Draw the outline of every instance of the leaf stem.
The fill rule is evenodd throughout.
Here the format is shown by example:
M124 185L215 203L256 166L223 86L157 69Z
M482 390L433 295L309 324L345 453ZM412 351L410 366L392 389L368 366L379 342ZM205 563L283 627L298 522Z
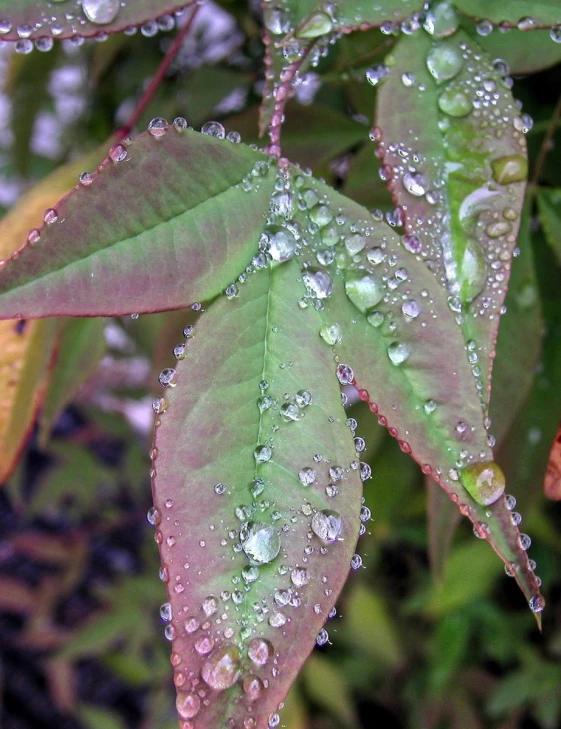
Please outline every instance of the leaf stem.
M190 17L182 28L180 28L174 40L167 51L159 67L139 101L127 124L117 131L117 141L120 141L126 137L129 136L155 95L180 48L184 40L190 31L196 16L200 8L200 4L196 4L191 13Z
M561 97L560 95L555 107L544 138L539 151L531 181L531 187L535 187L538 185L542 170L548 154L552 146L552 141L561 116Z
M280 76L281 83L273 92L275 101L272 115L268 128L268 132L270 143L267 150L270 155L281 157L281 148L280 141L282 125L284 121L284 112L286 104L292 95L292 89L294 80L301 65L309 53L313 44L310 44L304 51L301 57L284 68Z

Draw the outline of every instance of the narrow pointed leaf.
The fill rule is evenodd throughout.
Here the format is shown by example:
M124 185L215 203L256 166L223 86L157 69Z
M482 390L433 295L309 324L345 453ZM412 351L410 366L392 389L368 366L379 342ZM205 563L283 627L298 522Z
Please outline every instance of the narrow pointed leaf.
M58 322L20 322L6 321L0 323L0 445L0 483L6 480L14 467L32 427L46 390L50 367L58 340ZM0 258L7 258L18 246L29 230L43 221L44 213L63 195L71 188L79 170L77 162L62 167L30 189L0 222ZM102 158L93 153L85 159L91 162Z
M212 298L233 281L251 261L258 248L258 243L275 178L267 157L247 147L190 131L179 133L172 128L157 139L149 133L139 135L127 148L118 148L117 153L127 158L113 162L109 157L87 186L80 184L56 206L56 218L40 230L38 240L32 239L0 267L0 317L39 317L56 315L93 316L151 312L184 307L198 300Z
M302 292L298 265L292 262L251 275L234 301L222 296L202 315L165 397L169 405L156 424L153 483L156 531L170 603L163 611L171 620L172 656L180 717L195 719L199 729L221 726L229 717L240 724L252 715L256 727L266 727L310 650L346 578L358 534L361 485L358 471L350 466L357 456L342 404L332 354L315 335L321 321L317 311L302 317L297 304ZM344 469L336 489L329 489L329 468ZM314 469L315 481L305 487L298 473L304 469ZM322 510L331 510L331 535L324 531L328 517ZM309 391L313 402L306 406L304 393L296 400L298 391ZM343 528L338 541L339 518Z
M473 341L473 366L478 374L482 400L488 402L491 368L500 314L506 291L522 206L527 168L524 122L510 92L490 60L466 34L460 31L450 38L434 43L428 35L402 38L393 52L390 76L379 90L377 114L381 153L395 202L402 208L406 230L418 237L422 256L446 289L467 343Z
M154 20L175 12L190 4L189 0L128 0L124 3L119 0L71 0L66 2L43 0L0 0L0 38L13 41L21 41L26 39L51 38L63 39L75 36L90 37L103 33L113 33Z
M530 231L531 222L530 203L525 204L518 241L519 255L513 262L512 272L505 301L506 311L502 318L496 347L497 357L493 375L493 385L489 412L492 425L492 431L499 447L533 386L540 361L544 328L539 291L532 250Z
M97 367L106 349L104 334L105 321L99 317L62 320L57 358L52 370L48 388L39 420L39 442L43 446L47 443L51 429L65 406L69 404L84 383Z
M427 527L429 543L429 558L433 578L438 581L442 578L443 573L454 534L461 518L460 512L443 489L439 487L433 479L427 476L425 480L427 495Z
M48 379L48 370L55 342L56 321L27 322L0 321L0 452L0 484L4 483L15 467L33 426L37 411L43 399Z
M534 0L530 3L525 0L501 0L501 2L489 2L485 0L455 0L454 4L462 13L481 20L488 20L495 24L507 23L528 30L534 27L547 27L561 24L561 9L557 0Z
M319 293L323 329L316 334L331 344L340 362L353 368L358 392L409 454L447 491L463 513L471 519L478 534L486 538L505 564L512 565L521 588L528 600L538 599L539 589L504 498L497 493L495 501L484 507L476 501L463 486L463 467L493 461L477 385L469 358L470 352L448 303L448 293L427 266L422 256L411 251L410 239L406 236L402 239L389 226L377 222L367 210L314 179L297 179L298 195L296 219L306 233L309 294ZM328 270L324 267L327 259L333 261Z
M561 189L553 189L541 188L538 192L537 198L539 218L542 226L546 241L550 246L561 265Z

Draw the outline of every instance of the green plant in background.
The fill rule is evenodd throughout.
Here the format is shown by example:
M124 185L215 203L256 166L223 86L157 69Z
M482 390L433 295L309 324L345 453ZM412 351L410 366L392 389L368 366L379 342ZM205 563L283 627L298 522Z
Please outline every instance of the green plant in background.
M373 662L362 678L360 665L349 663L349 685L357 689L422 657L428 667L411 681L400 701L411 706L411 726L479 725L468 677L443 701L476 633L495 662L520 660L519 668L488 698L487 715L500 717L522 685L521 711L533 705L541 727L555 726L561 706L552 698L561 672L554 661L541 662L529 644L517 656L507 645L526 618L502 620L494 602L471 602L490 591L500 561L467 540L444 561L459 513L469 518L476 536L488 542L518 584L539 624L545 603L514 498L504 488L542 478L559 415L558 270L540 237L537 275L531 249L533 207L537 195L547 241L559 253L559 179L539 189L561 106L544 116L545 139L535 155L529 188L526 138L534 123L514 97L512 76L554 66L561 57L561 8L555 3L509 0L484 5L477 1L263 2L262 17L239 4L224 3L256 39L262 21L265 75L258 115L248 108L226 126L269 139L264 149L242 143L240 134L207 117L233 89L250 84L250 48L236 70L193 74L186 89L164 79L197 19L198 5L180 12L181 28L131 118L112 138L107 158L95 151L42 180L0 224L0 338L4 343L0 435L3 445L2 479L12 474L39 407L39 442L46 448L53 425L104 355L102 318L170 311L166 340L183 327L183 340L172 348L177 362L160 370L151 474L154 505L148 514L161 555L160 575L169 596L160 611L171 653L180 726L272 729L282 723L278 712L312 648L330 641L326 627L350 570L363 567L357 540L372 516L362 489L372 476L377 488L367 501L375 511L374 536L384 540L399 520L418 514L414 485L420 472L399 451L415 459L428 485L429 551L437 583L424 582L405 602L405 612L439 620L431 644L406 658L405 644L380 593L358 583L346 605L345 642ZM85 38L126 31L89 64L90 78L100 78L113 63L127 72L126 43L138 25L146 38L174 27L178 2L97 0L0 1L0 32L24 58L35 46L56 64L57 39L68 39L75 54ZM154 589L143 575L98 598L108 610L79 635L59 645L58 661L67 661L123 638L140 664L151 631L128 622L128 608ZM65 483L83 468L92 485L82 497L75 485L76 514L92 509L96 484L116 478L79 449L51 447L62 463L35 494L31 514L65 498ZM303 671L305 690L346 726L358 723L339 667L315 655ZM196 132L182 116L152 118L145 133L129 136L155 94L174 116L186 97L202 127ZM559 551L559 540L543 513L533 518L545 544ZM318 106L292 106L289 99L321 83ZM90 116L93 144L110 132L106 119ZM136 345L160 358L149 323ZM43 68L31 65L13 73L34 87ZM131 681L130 666L115 651L108 664ZM137 479L139 453L133 448L123 472ZM417 548L426 546L413 527L399 535ZM306 726L294 703L286 726ZM91 708L82 710L83 722L105 721ZM110 80L98 85L98 100L113 93ZM31 161L27 152L13 158L23 172ZM13 132L29 148L30 130Z

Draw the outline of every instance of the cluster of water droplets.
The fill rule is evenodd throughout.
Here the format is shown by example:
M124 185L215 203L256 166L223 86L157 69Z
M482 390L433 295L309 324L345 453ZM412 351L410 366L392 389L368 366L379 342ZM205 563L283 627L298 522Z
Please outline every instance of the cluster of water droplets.
M14 48L17 53L27 55L34 49L44 52L51 50L56 39L69 33L69 27L72 34L68 40L74 46L81 46L88 36L97 41L105 41L110 36L103 29L119 20L131 0L63 0L42 0L43 5L34 22L16 25L8 19L0 17L0 40L4 38L15 39ZM157 18L147 20L139 26L130 26L124 29L125 34L132 35L139 31L146 37L152 37L160 31L170 31L176 26L176 20L185 11L179 10L174 13L161 14ZM91 26L99 28L92 37Z

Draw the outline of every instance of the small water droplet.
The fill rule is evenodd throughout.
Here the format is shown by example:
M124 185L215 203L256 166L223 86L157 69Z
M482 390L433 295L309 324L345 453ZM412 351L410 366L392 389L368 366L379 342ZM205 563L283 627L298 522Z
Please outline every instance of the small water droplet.
M342 520L341 516L338 512L329 510L322 510L315 513L312 519L311 526L313 532L324 542L334 542L338 540L342 531Z

